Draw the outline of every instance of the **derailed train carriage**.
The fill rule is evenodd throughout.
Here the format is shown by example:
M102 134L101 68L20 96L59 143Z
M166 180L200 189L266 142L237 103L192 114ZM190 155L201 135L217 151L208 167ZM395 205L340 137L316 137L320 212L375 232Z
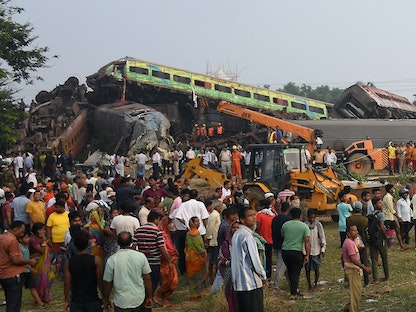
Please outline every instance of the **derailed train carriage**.
M358 83L349 87L343 92L335 105L331 110L330 115L335 118L373 119L412 119L416 118L416 106L409 102L407 98L370 86Z

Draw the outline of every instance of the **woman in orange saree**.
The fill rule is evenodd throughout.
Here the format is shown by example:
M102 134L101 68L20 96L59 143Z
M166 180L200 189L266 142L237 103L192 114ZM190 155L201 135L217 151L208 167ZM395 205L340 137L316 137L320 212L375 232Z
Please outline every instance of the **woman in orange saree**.
M161 256L160 272L161 276L161 280L160 287L156 291L154 297L154 301L158 304L167 307L172 306L169 302L170 299L174 290L176 290L178 283L178 275L177 271L176 266L178 259L178 253L174 246L174 244L170 235L170 231L172 226L171 220L166 216L164 216L159 224L159 229L162 231L165 243L166 248L170 258L170 262L168 262Z
M189 221L189 225L190 229L186 235L185 248L185 252L186 268L188 276L188 283L191 300L198 300L209 291L210 285L208 278L207 261L207 254L203 240L198 230L200 222L198 217L192 217Z

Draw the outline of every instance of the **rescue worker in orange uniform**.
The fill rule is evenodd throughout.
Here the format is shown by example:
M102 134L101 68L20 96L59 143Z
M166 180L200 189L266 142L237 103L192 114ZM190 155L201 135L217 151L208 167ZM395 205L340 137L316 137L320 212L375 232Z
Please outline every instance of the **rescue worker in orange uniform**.
M203 125L199 128L200 130L200 141L202 142L206 139L207 133L206 125L205 124L201 124Z
M237 181L241 181L242 177L241 166L241 162L242 156L240 152L238 150L236 145L234 145L232 149L233 149L232 156L232 175L233 179L235 176L236 180Z
M218 137L222 137L223 131L224 133L224 128L223 128L221 123L219 123L219 126L218 124L216 131L217 129L217 133Z
M208 128L208 137L211 138L214 136L214 132L215 132L214 128L212 126Z
M200 135L201 135L199 126L197 125L199 124L194 124L194 128L193 130L196 140L199 141L200 139Z

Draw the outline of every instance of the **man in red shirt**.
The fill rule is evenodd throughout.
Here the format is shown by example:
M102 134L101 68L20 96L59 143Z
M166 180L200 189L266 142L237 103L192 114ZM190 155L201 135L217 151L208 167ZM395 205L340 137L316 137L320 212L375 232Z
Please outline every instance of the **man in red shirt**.
M21 221L15 221L11 223L9 231L1 235L0 236L0 283L5 293L7 307L5 311L20 311L22 298L22 284L20 274L26 270L26 266L29 265L33 266L37 264L37 259L24 260L17 238L23 237L25 230L25 224Z
M162 197L164 197L168 195L166 190L162 188L159 187L157 183L158 182L156 177L154 176L150 176L149 178L149 182L150 188L143 192L142 196L142 200L143 202L146 198L150 197L154 198L154 207L152 208L159 208L160 203L162 199Z
M272 235L272 222L275 216L275 214L270 208L268 204L267 200L260 200L260 207L264 207L256 214L256 219L257 223L256 232L266 240L265 248L266 264L266 276L270 281L272 269L273 238Z

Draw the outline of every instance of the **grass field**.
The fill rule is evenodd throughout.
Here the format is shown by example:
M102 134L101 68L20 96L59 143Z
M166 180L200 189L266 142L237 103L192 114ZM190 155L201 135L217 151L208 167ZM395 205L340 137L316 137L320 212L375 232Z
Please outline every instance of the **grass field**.
M321 270L321 281L326 281L324 285L319 286L318 290L312 293L308 292L304 271L302 271L300 283L300 290L307 298L295 301L289 301L289 289L287 283L283 280L281 293L275 294L271 288L265 290L265 311L306 311L310 312L339 311L347 299L347 290L342 282L338 281L343 278L343 272L340 266L340 260L339 235L337 229L337 224L332 222L329 218L322 218L328 242L327 251ZM413 311L416 307L416 282L415 249L413 241L414 234L412 229L412 243L407 251L400 252L396 241L388 252L391 276L389 282L368 286L364 291L359 311ZM177 306L168 309L155 306L153 310L166 312L175 311L228 311L224 295L222 291L213 296L204 297L200 302L189 301L185 277L181 275L179 286L171 301ZM52 289L52 300L47 310L52 311L63 311L63 281L56 281ZM24 295L22 311L34 311L38 310L32 299L28 290L24 290ZM383 277L382 268L379 267L379 276ZM4 294L0 291L0 300L4 298ZM0 311L5 311L5 307L0 307Z

